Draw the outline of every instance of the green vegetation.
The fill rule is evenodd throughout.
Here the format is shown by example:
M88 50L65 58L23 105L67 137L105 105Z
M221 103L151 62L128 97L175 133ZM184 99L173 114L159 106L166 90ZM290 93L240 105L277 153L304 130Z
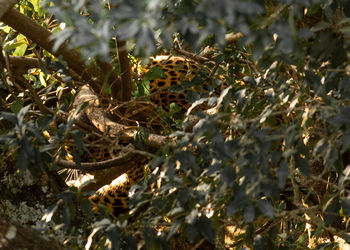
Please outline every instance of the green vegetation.
M342 0L305 0L301 1L273 0L176 0L45 1L21 0L8 7L0 5L0 26L0 212L23 224L31 225L73 249L138 249L227 249L253 248L258 249L336 249L350 240L350 79L349 75L350 47L350 3ZM102 132L105 144L122 152L137 157L146 156L149 161L147 168L148 177L132 187L129 213L122 213L116 219L104 214L94 216L87 198L92 192L68 186L64 183L65 176L56 173L67 167L65 158L69 152L74 156L76 168L89 173L83 153L89 146L83 138L88 134L95 135ZM136 68L142 71L149 57L159 55L179 55L191 58L211 71L169 90L177 92L188 88L186 99L192 104L185 116L179 106L173 104L169 113L152 107L156 112L135 112L149 105L149 82L165 73L157 69L147 73L143 79ZM78 94L82 85L90 85L92 100ZM102 115L110 118L115 127L101 129ZM121 162L121 174L133 166ZM197 107L204 103L211 108L210 113ZM32 219L13 214L34 214ZM45 130L51 132L49 141L43 134ZM133 151L129 153L127 143L132 144ZM94 159L93 169L101 159ZM198 92L195 86L205 86ZM99 98L99 104L90 101ZM43 221L36 220L43 214ZM54 120L57 127L50 126Z

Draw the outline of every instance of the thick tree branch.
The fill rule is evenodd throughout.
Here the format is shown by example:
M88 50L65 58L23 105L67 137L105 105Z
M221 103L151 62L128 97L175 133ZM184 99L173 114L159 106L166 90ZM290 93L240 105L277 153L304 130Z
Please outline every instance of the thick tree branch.
M1 19L3 15L17 3L17 0L0 0L0 19Z
M117 43L118 54L121 72L122 93L121 101L129 101L131 98L132 87L133 87L131 76L131 70L126 45L126 41L116 41Z
M123 141L132 142L136 133L137 133L137 129L120 124L113 121L108 118L104 112L103 108L91 107L87 107L85 111L88 117L92 124L96 127L103 133L108 134L111 136L116 137ZM149 134L148 141L148 146L159 148L163 147L171 142L171 141L168 137L155 134Z
M40 68L39 59L22 56L9 56L10 63L12 68L19 69L26 69L36 68Z
M127 142L132 142L137 131L136 127L132 127L121 124L111 120L107 115L104 108L100 107L98 98L87 86L83 86L80 90L78 94L75 99L74 106L77 110L83 103L87 102L91 105L84 109L84 111L89 121L101 132L110 136L119 138L119 140ZM163 147L166 145L171 145L171 141L169 137L159 135L155 134L150 134L148 138L148 145L152 147L159 148Z
M54 72L56 72L51 66L46 64L46 62L38 58L33 58L22 56L9 56L9 60L11 67L11 68L14 72L15 73L19 75L26 74L29 68L30 69L35 68L39 68L41 67L40 63L42 63L45 67L45 68L49 70L53 76L57 79L58 77L54 75ZM74 71L70 69L69 70L70 75L74 80L79 81L81 80L81 77ZM61 78L58 80L62 82Z

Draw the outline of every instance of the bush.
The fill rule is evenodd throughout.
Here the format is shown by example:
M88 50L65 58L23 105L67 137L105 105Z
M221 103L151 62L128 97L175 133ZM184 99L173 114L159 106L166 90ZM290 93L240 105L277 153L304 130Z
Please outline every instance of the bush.
M6 15L0 18L5 23L0 27L4 35L1 104L3 129L1 136L1 153L7 161L18 162L13 168L38 174L57 170L57 157L66 155L67 141L75 145L74 157L77 166L84 169L79 156L86 146L82 140L82 134L74 130L85 122L79 109L68 117L68 112L76 107L79 82L89 85L99 96L102 107L115 104L115 100L128 101L132 90L130 58L146 59L157 52L190 55L212 71L204 81L197 80L199 85L222 86L221 90L191 97L192 106L184 117L162 113L163 127L147 128L141 117L134 117L141 124L134 139L138 151L151 158L148 178L132 188L129 214L121 214L116 221L104 216L98 218L88 217L90 207L82 191L74 189L62 193L46 215L60 214L66 233L72 247L97 248L104 245L110 248L134 248L144 246L148 249L191 248L234 248L253 247L258 249L320 247L332 248L349 239L350 198L349 193L349 107L348 66L349 7L347 1L242 1L238 0L158 1L64 1L56 0L39 7L36 1L22 1L14 7L54 33L55 42L50 42L46 33L41 37L18 29L25 37L9 27L16 29ZM13 55L40 59L34 70L22 72L16 67ZM57 129L53 129L50 143L41 134L56 117L61 121ZM84 228L83 243L72 240L78 232L77 227ZM204 102L211 104L211 112L195 109ZM158 141L152 142L155 133L168 142L167 146ZM90 223L78 224L86 215ZM121 117L130 117L126 110L121 110ZM51 89L58 93L52 102ZM137 99L130 99L133 106L137 108ZM126 45L130 54L124 53ZM80 202L76 214L75 205Z

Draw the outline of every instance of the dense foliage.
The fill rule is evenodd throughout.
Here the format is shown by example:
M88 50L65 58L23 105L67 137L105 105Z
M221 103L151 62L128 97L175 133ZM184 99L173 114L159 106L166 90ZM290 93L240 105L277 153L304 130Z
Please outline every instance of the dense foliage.
M57 200L47 210L45 219L62 225L68 244L75 248L104 246L115 249L135 249L138 244L149 249L165 249L191 246L199 249L214 246L219 249L249 247L258 249L320 247L336 248L340 238L349 243L350 189L350 120L349 95L350 7L348 1L337 0L323 1L314 0L304 1L181 0L95 1L47 1L39 8L38 1L22 1L15 6L22 12L55 33L55 50L67 40L70 48L78 50L88 65L114 63L116 73L120 73L114 38L127 41L130 58L146 58L157 53L179 53L184 50L208 58L207 67L213 70L209 79L196 78L196 84L212 85L212 91L202 93L188 92L187 99L193 104L187 114L196 115L199 121L192 127L189 117L176 114L176 108L161 118L169 124L160 131L177 141L166 146L151 150L148 178L132 188L130 214L121 214L116 221L107 216L93 217L84 193L72 188L56 194ZM41 96L52 113L45 113L25 90L28 86L20 86L6 78L12 74L5 65L1 70L1 137L1 156L5 159L0 168L0 174L4 174L3 167L19 169L23 173L28 169L36 176L46 171L56 171L57 156L64 156L65 139L71 133L78 151L85 147L81 141L82 134L73 129L73 119L68 119L54 133L55 144L50 143L42 134L53 120L71 109L75 94L72 79L64 61L55 57L6 25L1 24L3 57L14 56L36 57L49 64L58 75L42 67L23 73L22 80L28 82ZM148 131L140 126L135 142L139 149L146 151ZM212 108L211 113L194 108L206 101ZM230 43L227 34L232 32L244 34ZM52 25L51 12L58 21ZM12 196L8 189L3 199ZM219 94L214 88L224 86ZM50 95L51 89L58 95ZM82 232L82 239L76 236Z

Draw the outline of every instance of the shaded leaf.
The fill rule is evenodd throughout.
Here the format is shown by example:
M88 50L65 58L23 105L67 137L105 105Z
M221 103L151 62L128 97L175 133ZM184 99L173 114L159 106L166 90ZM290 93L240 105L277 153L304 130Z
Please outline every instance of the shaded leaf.
M8 112L2 112L1 114L2 118L3 118L9 121L14 124L17 124L18 120L16 114L15 114Z
M261 235L257 235L254 240L254 249L257 250L263 250L267 249L267 243L265 238Z
M285 186L286 180L289 174L288 169L288 163L286 161L282 161L278 169L277 168L278 185L279 188L283 188Z
M265 200L258 200L257 203L257 205L260 211L265 215L271 218L273 218L275 215L274 207L273 206L269 201Z
M343 198L342 201L342 206L343 212L346 216L350 216L350 198Z
M123 245L123 249L128 250L137 250L137 240L132 236L131 235L127 235L125 238L126 243L124 247Z
M210 242L213 244L215 239L215 229L213 224L211 220L206 217L207 216L202 215L196 222L195 225L197 229L201 234L205 238Z
M174 222L172 223L171 227L167 236L168 241L169 240L177 233L179 229L182 225L184 221L184 220L185 219L182 218L178 219Z
M250 205L249 206L245 208L243 214L243 218L244 222L248 223L253 221L255 217L255 210L254 206Z
M297 168L301 171L301 173L308 177L310 176L310 170L308 162L305 158L301 158L298 154L294 154L295 166Z
M120 228L116 225L114 224L110 224L112 225L108 226L106 230L108 239L110 240L112 244L112 248L110 249L114 249L116 250L120 249L120 244L121 232Z
M194 242L195 238L197 237L199 233L197 228L193 225L191 224L187 224L186 227L186 234L188 239L190 243Z
M20 111L23 107L23 105L24 103L22 99L18 99L13 103L12 103L11 107L11 111L14 113L16 113Z
M337 216L339 212L340 208L341 207L338 199L337 198L331 199L333 200L328 201L327 206L324 212L324 218L325 224L326 226L330 226L333 223Z

